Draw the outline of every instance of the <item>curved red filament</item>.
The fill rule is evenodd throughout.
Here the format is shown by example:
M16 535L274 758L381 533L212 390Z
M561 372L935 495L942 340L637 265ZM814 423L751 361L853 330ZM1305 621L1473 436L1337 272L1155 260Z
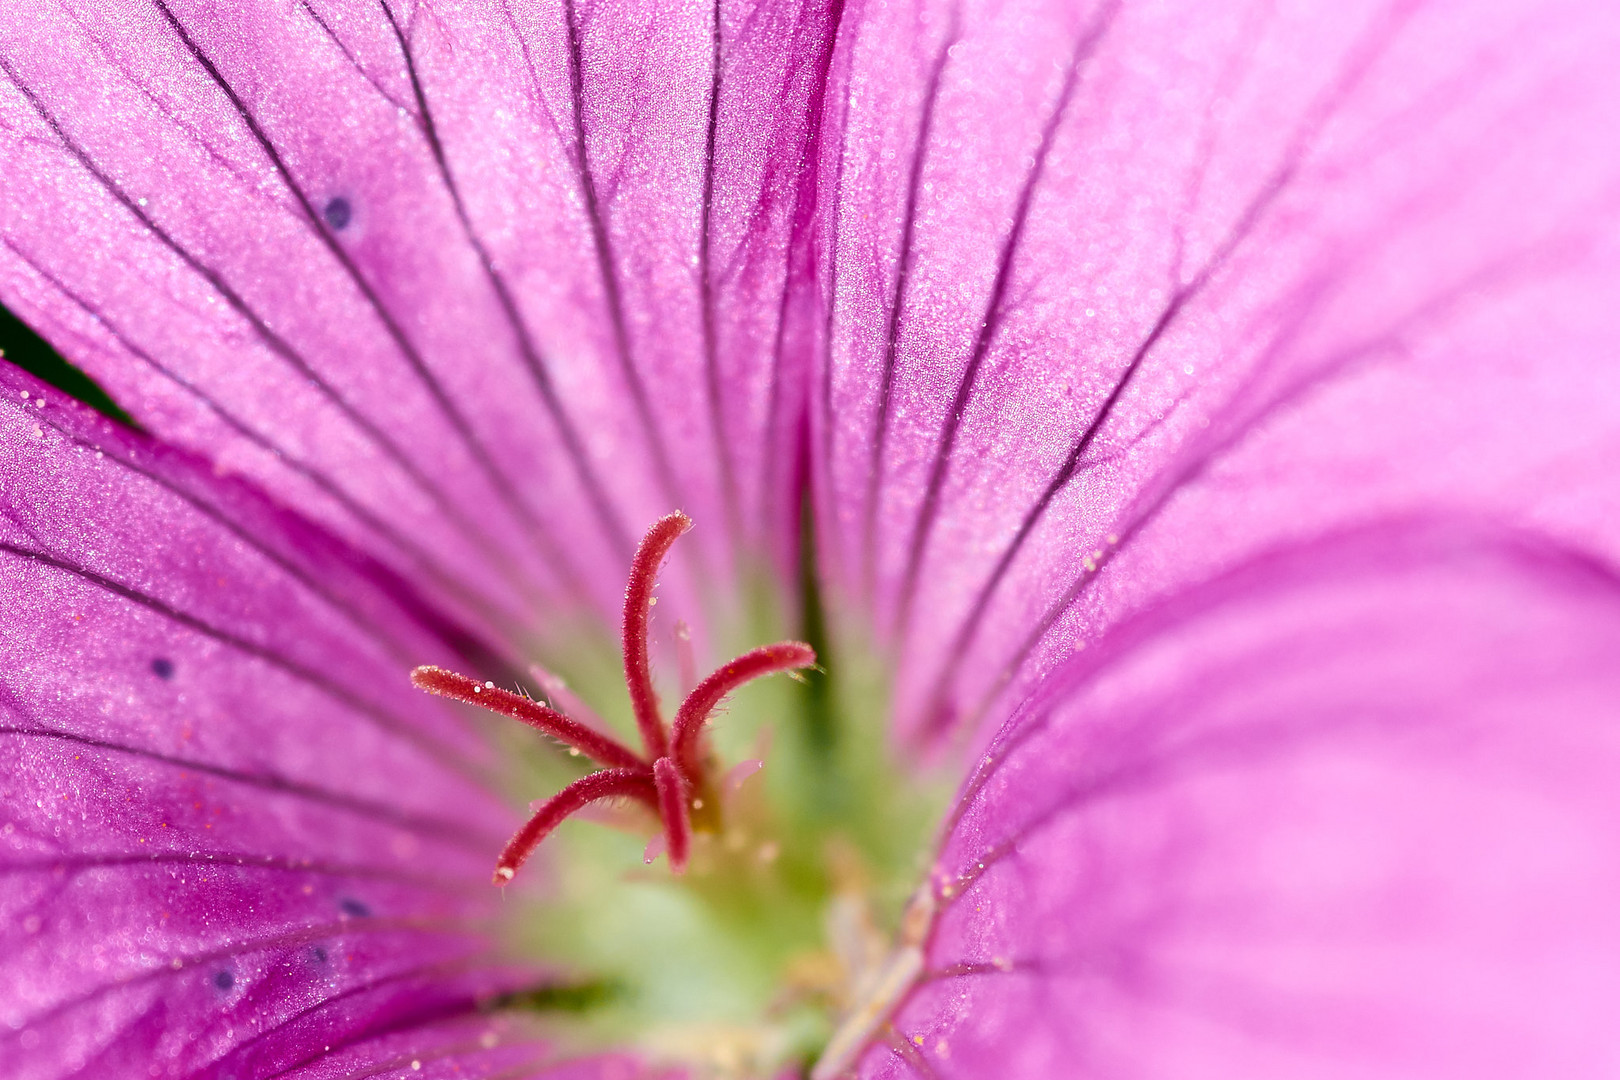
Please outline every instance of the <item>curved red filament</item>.
M699 740L708 719L724 697L744 684L762 676L782 671L809 667L815 664L815 653L807 643L788 641L756 648L736 658L707 677L688 695L678 711L674 724L672 752L684 775L694 778L701 776Z
M654 763L654 781L657 792L660 813L663 823L671 870L678 874L684 872L690 845L691 827L686 786L673 761L666 756Z
M631 750L609 736L585 726L534 700L438 667L422 666L411 671L411 682L419 689L468 704L472 704L520 721L547 734L604 766L633 769L645 769L645 763Z
M505 885L512 880L518 868L550 833L568 816L594 802L610 799L631 797L656 806L658 794L651 780L642 770L620 769L605 769L586 776L568 785L544 804L512 838L500 855L493 877L495 885Z
M634 556L626 589L622 625L623 666L633 712L648 757L655 760L667 753L667 737L651 677L648 647L650 612L657 573L673 542L692 527L692 520L678 511L660 519L648 531Z
M675 539L692 527L691 520L677 511L653 524L636 552L625 597L622 644L626 683L645 751L642 756L609 735L529 698L435 666L418 667L410 674L413 684L424 691L494 711L534 727L605 767L566 786L539 808L502 851L493 877L497 885L509 884L521 864L564 819L593 802L627 798L642 803L659 816L673 873L684 872L692 850L694 793L708 790L700 748L702 731L714 710L727 694L753 679L776 672L813 666L816 654L802 642L782 642L749 651L700 681L679 706L671 733L664 725L652 681L648 651L649 615L657 572ZM562 683L549 673L538 669L545 682ZM553 697L568 708L573 697Z

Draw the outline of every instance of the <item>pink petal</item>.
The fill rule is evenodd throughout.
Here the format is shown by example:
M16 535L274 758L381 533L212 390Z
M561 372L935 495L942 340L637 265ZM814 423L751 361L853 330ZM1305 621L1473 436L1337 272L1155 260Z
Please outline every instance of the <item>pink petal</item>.
M1497 529L1399 522L1281 550L1142 614L1052 676L1038 697L1001 731L973 781L938 863L943 910L927 948L928 975L896 1018L904 1054L880 1045L867 1055L864 1076L1131 1077L1604 1077L1614 1070L1613 1010L1620 999L1620 851L1615 842L1620 762L1620 574L1560 547Z
M966 723L987 736L1041 673L1131 609L1281 541L1425 507L1503 516L1611 554L1619 553L1620 368L1611 362L1620 316L1614 222L1620 193L1620 144L1606 135L1620 87L1620 20L1601 4L1485 3L1305 5L924 3L868 7L842 43L834 101L839 133L823 165L831 328L815 422L821 539L847 611L877 605L879 633L898 636L901 726L924 741Z
M793 447L800 385L780 332L789 238L801 218L800 169L829 34L820 9L729 7L721 15L720 93L716 98L710 6L486 3L449 9L344 0L210 5L38 5L0 29L0 147L13 179L0 218L0 294L157 433L249 476L411 575L532 631L535 613L578 598L611 612L634 539L648 520L680 506L704 522L708 559L728 559L741 542L787 558L796 539Z
M514 818L485 792L491 754L463 715L408 687L401 654L469 664L485 658L446 622L424 622L419 598L349 548L187 455L130 434L10 368L0 370L0 606L8 613L0 628L0 776L0 1057L17 1076L126 1075L155 1063L180 1074L241 1060L267 1072L312 1060L328 1043L370 1038L390 1024L435 1024L474 1014L490 994L532 983L536 975L491 966L487 925L499 902L482 881Z

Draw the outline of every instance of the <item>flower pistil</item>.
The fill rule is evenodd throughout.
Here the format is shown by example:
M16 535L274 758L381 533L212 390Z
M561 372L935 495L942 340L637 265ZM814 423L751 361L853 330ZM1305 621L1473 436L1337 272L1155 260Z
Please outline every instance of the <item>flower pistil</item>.
M677 511L655 522L641 541L632 563L625 595L621 641L626 682L643 749L639 754L610 734L533 699L439 667L422 665L411 672L411 682L420 690L490 710L532 726L604 767L571 783L540 805L501 852L493 877L495 885L509 884L524 861L564 819L594 802L625 799L641 803L659 818L672 872L684 872L694 829L717 831L719 804L702 748L702 731L723 699L744 684L773 673L811 667L816 661L814 650L803 642L785 641L750 650L716 670L689 692L677 711L672 729L665 723L652 681L648 648L650 613L658 571L673 542L692 527L692 519Z

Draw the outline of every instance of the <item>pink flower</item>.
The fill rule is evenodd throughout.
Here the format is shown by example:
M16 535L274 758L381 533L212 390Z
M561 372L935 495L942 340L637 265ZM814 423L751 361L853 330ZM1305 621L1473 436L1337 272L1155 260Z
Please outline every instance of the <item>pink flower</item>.
M0 15L0 299L127 408L139 428L112 423L10 364L0 367L0 1073L21 1078L737 1075L796 1068L820 1077L1608 1077L1620 994L1620 367L1620 143L1611 136L1620 18L1587 1L1343 5L783 3L63 2L20 0ZM776 638L803 637L825 666L804 687L766 681L712 722L712 758L625 762L630 806L551 836L506 893L487 882L528 801L549 799L584 770L510 722L417 692L406 676L424 664L532 692L589 725L581 699L625 723L616 629L637 537L676 508L699 523L666 567L650 640L667 706L701 669ZM682 878L640 856L661 823L693 863ZM680 786L700 772L722 806Z

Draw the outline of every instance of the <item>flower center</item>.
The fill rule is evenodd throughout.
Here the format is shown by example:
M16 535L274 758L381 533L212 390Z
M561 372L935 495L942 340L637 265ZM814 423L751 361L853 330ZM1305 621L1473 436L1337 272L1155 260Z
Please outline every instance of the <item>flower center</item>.
M536 918L523 920L514 943L558 972L557 982L497 1004L530 1011L551 1038L576 1049L632 1043L653 1057L695 1067L700 1075L761 1076L813 1061L889 957L902 906L923 869L917 860L942 792L929 792L889 762L880 716L854 716L830 695L830 679L767 695L761 676L813 667L817 650L802 641L785 641L748 650L700 681L694 678L688 638L676 625L685 698L666 724L648 660L655 577L671 547L693 523L678 512L655 522L635 553L626 590L619 646L638 750L632 748L547 669L532 669L549 704L441 668L417 667L411 681L425 691L490 710L533 727L599 767L531 805L533 814L497 857L493 882L508 885L528 858L571 816L620 827L563 831L546 847L551 864ZM708 725L721 703L752 682L741 700L773 719L796 719L766 754L769 729L756 731L753 749L735 753L749 726L730 716L731 769L711 744ZM806 636L816 641L820 607L813 593L806 597ZM627 848L625 835L652 836L642 852ZM670 874L643 868L667 853ZM882 700L881 693L855 694L862 701Z
M593 803L631 798L644 804L659 817L672 872L683 873L688 859L694 817L712 832L717 826L719 805L702 748L703 730L717 705L732 691L763 675L814 665L815 650L801 642L783 642L751 650L712 673L687 695L676 715L672 730L666 727L652 680L647 640L656 574L675 539L691 528L692 521L679 511L656 522L641 542L632 565L623 614L622 647L625 677L644 752L640 756L610 735L523 696L433 666L418 667L410 675L417 688L521 720L605 767L576 781L539 806L501 854L494 872L495 885L509 884L521 864L563 820Z

